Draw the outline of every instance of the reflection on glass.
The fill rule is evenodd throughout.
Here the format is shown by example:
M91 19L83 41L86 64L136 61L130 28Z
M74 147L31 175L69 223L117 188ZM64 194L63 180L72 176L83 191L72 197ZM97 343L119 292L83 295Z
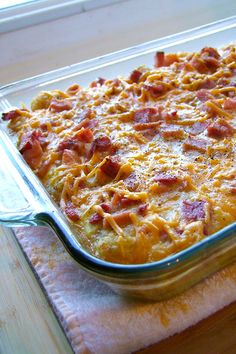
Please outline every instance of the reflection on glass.
M10 7L12 7L16 5L27 4L25 3L35 2L39 0L0 0L0 10L3 9Z

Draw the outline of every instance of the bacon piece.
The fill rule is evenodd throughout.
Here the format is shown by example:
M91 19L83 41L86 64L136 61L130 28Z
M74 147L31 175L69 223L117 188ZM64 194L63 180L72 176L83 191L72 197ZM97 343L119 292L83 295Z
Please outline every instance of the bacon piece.
M145 84L144 83L143 88L148 92L155 98L161 95L166 92L166 87L164 85L160 84L153 86L155 85L149 85Z
M138 207L137 212L138 214L143 216L146 215L148 207L148 204L142 204Z
M22 154L25 160L29 165L31 168L35 169L40 165L43 153L43 151L40 143L35 132L29 132L24 134L21 138L20 147L19 145L19 150Z
M197 122L192 125L188 130L192 135L196 135L200 134L208 127L209 123L205 121L203 122Z
M206 89L201 89L197 91L196 94L197 98L202 102L205 102L211 99L213 99L213 97L210 92Z
M73 164L79 162L79 157L76 151L71 150L67 149L66 148L63 152L62 159L62 164L66 164L67 165Z
M132 71L129 78L131 82L138 83L141 76L142 76L142 72L138 70L133 70L135 71Z
M155 175L154 180L156 182L162 183L166 185L170 186L178 182L178 177L175 175L168 172L160 172Z
M109 151L112 145L110 138L108 136L104 135L104 136L99 137L94 140L94 150L97 151L102 152Z
M90 129L86 128L82 128L81 130L77 132L74 138L78 139L80 142L87 143L91 143L93 140L93 133Z
M212 79L207 78L198 83L197 88L198 90L203 89L211 89L215 87L216 85L216 81Z
M160 112L162 118L168 123L175 121L178 117L178 112L176 110L172 110L168 112L163 110L161 113Z
M4 113L2 113L2 119L3 121L7 121L17 118L19 115L20 117L20 115L18 110L11 110L11 111Z
M223 108L226 110L232 110L236 109L236 98L228 98L224 101Z
M197 139L193 137L188 137L186 141L183 144L183 151L195 150L204 153L206 150L208 145L208 141L207 141L203 139Z
M200 55L204 55L202 56L206 55L210 57L212 57L216 59L219 59L220 57L219 53L218 52L215 48L209 47L205 47L201 49L200 54Z
M70 202L67 202L66 206L64 210L65 210L65 214L66 214L68 218L74 222L80 221L79 220L80 218L77 212L77 207L72 204L74 203Z
M154 58L155 61L154 64L155 67L160 67L164 66L165 58L165 53L162 51L157 51Z
M132 223L132 221L130 217L130 212L128 211L125 211L115 214L112 215L114 220L120 227L124 227ZM108 223L105 219L103 224L105 228L109 228L110 226L109 221Z
M144 123L155 122L161 118L158 108L152 107L148 107L146 108L141 108L135 111L134 116L134 121L138 123Z
M180 61L179 60L178 55L173 53L165 54L165 53L161 51L157 51L154 60L154 65L155 67L170 66L172 63Z
M133 205L141 202L139 200L135 200L127 197L122 197L120 200L120 206L123 208L125 208L131 205Z
M105 82L107 80L101 77L100 77L98 78L97 79L97 80L92 82L90 85L90 87L97 87L98 85L102 86Z
M190 63L198 72L204 74L202 73L207 73L209 70L206 64L203 59L202 59L199 57L195 55L194 55L190 62Z
M65 140L59 143L58 148L57 146L57 151L64 151L65 149L70 150L78 150L80 147L80 142L75 140L71 138L66 140Z
M111 206L110 205L105 203L101 203L101 205L100 205L102 208L104 212L109 213L111 212Z
M107 157L105 162L100 168L104 174L105 173L108 176L114 178L117 174L120 168L120 160L119 156L111 156Z
M60 112L68 110L71 110L73 107L73 105L71 101L67 99L65 99L59 100L54 97L53 97L50 104L49 109L50 111L59 113Z
M205 208L206 202L201 200L194 201L190 201L184 200L182 206L182 215L186 222L191 222L200 220L204 220L206 215L205 210Z
M96 213L94 213L89 220L90 223L95 225L96 224L100 223L103 219L103 218L100 214Z
M184 134L184 133L183 129L177 126L172 125L169 125L162 127L161 132L161 136L166 139L179 138L183 138Z
M86 128L93 129L94 127L98 125L98 120L96 119L92 119L86 118L84 119L77 125L76 126L73 130L77 130L77 131L81 129L82 128Z
M232 136L234 133L234 129L228 122L223 119L220 119L208 126L207 130L208 134L209 137L218 138L222 138Z

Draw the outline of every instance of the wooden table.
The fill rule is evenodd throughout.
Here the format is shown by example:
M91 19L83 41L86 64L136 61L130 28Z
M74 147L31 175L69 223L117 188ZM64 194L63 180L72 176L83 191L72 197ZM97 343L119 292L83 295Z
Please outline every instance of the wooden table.
M1 251L0 266L0 353L3 354L73 354L70 346L56 318L47 301L45 296L25 258L11 230L9 229L0 227L0 247ZM140 351L139 354L232 354L236 354L236 338L235 334L236 324L236 303L234 303L210 317L202 321L193 327L181 333L148 348Z

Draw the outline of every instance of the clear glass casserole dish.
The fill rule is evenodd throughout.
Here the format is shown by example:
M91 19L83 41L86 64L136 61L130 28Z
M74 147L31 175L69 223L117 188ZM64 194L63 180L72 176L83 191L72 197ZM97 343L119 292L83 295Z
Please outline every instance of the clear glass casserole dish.
M54 230L68 251L82 268L97 278L105 282L117 292L127 295L142 298L160 300L171 297L183 291L236 259L236 245L235 241L236 229L236 223L232 224L198 243L176 254L157 262L137 265L126 265L111 263L94 257L81 247L72 227L67 221L58 207L54 205L41 183L24 161L12 142L4 126L0 124L0 149L2 161L0 168L1 189L0 194L0 223L9 226L26 225L48 225ZM231 18L165 38L143 44L136 47L77 64L5 86L0 89L0 108L2 112L8 111L22 102L28 106L33 97L41 90L65 89L77 81L81 86L86 86L97 77L104 75L108 78L127 74L136 67L143 64L152 65L154 55L157 50L163 50L167 52L186 51L196 51L207 45L214 47L221 47L235 40L236 36L236 16Z

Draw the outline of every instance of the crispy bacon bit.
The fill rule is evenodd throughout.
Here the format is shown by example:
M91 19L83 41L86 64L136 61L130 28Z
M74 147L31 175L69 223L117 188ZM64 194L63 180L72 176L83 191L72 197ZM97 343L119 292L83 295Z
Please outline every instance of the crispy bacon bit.
M205 47L201 49L200 54L201 55L205 56L206 55L210 57L212 57L218 59L220 58L220 56L216 49L211 47Z
M146 91L150 93L154 98L159 96L163 94L164 92L165 94L166 89L164 85L160 84L153 86L155 85L150 85L144 84L143 87Z
M101 205L100 205L104 212L109 213L111 212L111 206L110 205L105 203L101 203Z
M156 182L162 183L166 185L172 185L178 182L178 177L175 175L168 172L160 172L155 175L154 180Z
M65 141L60 142L57 148L57 151L64 151L65 149L70 150L77 150L80 146L80 145L79 141L77 141L71 138L72 139L63 140Z
M94 140L94 150L97 151L102 152L109 151L112 145L111 141L109 137L104 135L104 136L99 137Z
M73 204L72 202L67 202L65 209L65 214L66 214L68 218L74 222L80 221L79 220L80 218L78 214L77 209Z
M11 111L4 113L2 113L2 120L4 121L8 121L16 118L20 115L18 110L11 110Z
M201 200L193 201L189 201L185 200L183 201L182 210L182 215L186 222L191 222L200 220L204 220L206 215L205 210L205 206L206 202Z
M64 164L68 165L73 164L79 162L79 157L76 151L71 150L67 149L65 149L62 156L62 164Z
M103 219L103 218L100 214L96 213L94 213L89 220L90 223L95 225L96 224L100 223Z
M219 120L215 122L208 126L207 130L208 134L209 137L218 138L222 138L232 136L234 133L234 129L228 122L223 119L219 119Z
M146 108L141 108L137 110L136 111L134 114L134 121L138 123L144 123L155 122L161 118L160 115L158 108L152 107L148 107Z
M197 91L196 94L197 98L202 102L205 102L211 99L213 99L213 97L211 93L206 89L201 89Z
M198 72L203 74L208 72L208 68L206 64L203 59L202 59L199 57L195 55L194 55L190 62L190 63Z
M164 66L165 57L165 53L162 51L157 51L154 59L155 60L154 65L156 67L160 67Z
M170 125L163 127L161 130L161 136L166 139L179 139L183 138L184 134L184 133L183 129L177 126L171 125Z
M59 100L54 97L53 97L50 104L49 109L50 111L55 112L60 112L68 110L71 110L73 107L73 105L71 101L67 99L65 99Z
M75 137L80 141L84 143L91 143L93 140L93 133L90 129L86 128L82 128L81 130L76 133Z
M138 70L133 70L135 71L132 71L129 78L131 82L138 83L141 76L142 76L142 72Z
M232 110L236 109L236 98L228 98L224 101L223 108L226 110Z
M120 206L123 208L125 208L131 205L136 204L140 202L139 200L135 200L127 197L122 197L120 200Z
M183 147L183 151L195 150L204 153L206 150L208 145L208 141L207 141L203 139L197 139L193 137L188 137L188 139L184 142Z
M137 210L137 212L138 214L143 216L146 215L148 207L148 204L143 204L139 206Z
M25 160L29 165L31 168L35 169L40 165L43 153L43 151L40 142L37 137L37 133L33 132L33 133L29 132L24 134L21 138L20 147L19 145L19 150L22 154Z
M111 177L114 178L117 174L120 168L120 160L119 156L110 156L106 158L106 162L99 168L103 171L102 172Z
M197 122L192 125L188 130L192 135L196 135L200 134L208 127L209 123L205 121L203 122Z

